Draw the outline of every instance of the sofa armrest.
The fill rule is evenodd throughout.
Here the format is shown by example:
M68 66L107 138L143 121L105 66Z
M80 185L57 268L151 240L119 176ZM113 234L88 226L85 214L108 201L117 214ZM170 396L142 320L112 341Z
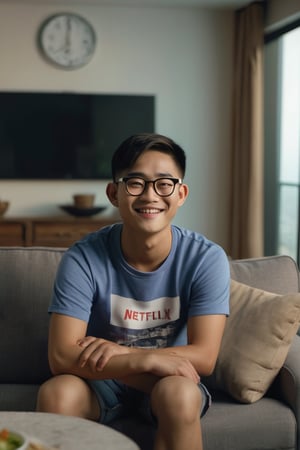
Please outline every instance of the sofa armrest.
M279 380L280 392L283 399L290 407L294 412L297 424L297 441L298 443L297 448L300 449L300 336L296 335L292 343L288 354L284 364L278 375Z

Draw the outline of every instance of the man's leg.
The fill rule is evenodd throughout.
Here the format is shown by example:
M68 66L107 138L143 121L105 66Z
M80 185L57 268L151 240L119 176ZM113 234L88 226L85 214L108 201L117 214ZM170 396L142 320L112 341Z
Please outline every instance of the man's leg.
M158 428L155 443L154 450L202 450L202 438L200 420L200 414L202 403L202 396L199 387L188 378L177 376L163 378L157 382L152 391L151 396L151 404L152 410L158 421Z
M100 409L98 401L93 391L85 381L78 377L73 375L58 375L48 380L40 387L37 402L37 411L54 413L66 415L76 416L92 420L98 421L100 416Z

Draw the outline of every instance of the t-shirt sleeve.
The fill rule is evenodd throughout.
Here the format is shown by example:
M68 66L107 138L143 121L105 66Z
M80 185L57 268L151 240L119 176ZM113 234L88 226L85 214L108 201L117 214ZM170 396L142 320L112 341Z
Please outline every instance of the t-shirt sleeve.
M227 256L222 248L216 244L212 244L207 250L198 267L195 273L192 285L190 301L188 312L188 316L219 314L229 315L230 272L229 265Z
M60 263L56 276L52 298L48 311L71 316L82 320L88 322L90 315L94 293L94 284L92 274L86 259L81 254L80 250L75 246L67 251L64 255Z

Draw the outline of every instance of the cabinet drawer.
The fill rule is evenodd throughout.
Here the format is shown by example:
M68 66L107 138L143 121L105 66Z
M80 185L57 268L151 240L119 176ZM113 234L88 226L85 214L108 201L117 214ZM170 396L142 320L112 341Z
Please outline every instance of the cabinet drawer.
M65 246L69 246L74 242L80 239L89 233L97 230L105 224L97 223L34 223L33 228L33 241L34 245Z
M64 218L60 217L38 218L6 218L0 217L0 246L38 246L61 247L69 247L74 243L82 238L89 233L96 231L108 225L116 223L116 220L112 218L76 218L68 217Z
M26 237L26 227L24 223L4 222L0 223L0 246L25 246Z

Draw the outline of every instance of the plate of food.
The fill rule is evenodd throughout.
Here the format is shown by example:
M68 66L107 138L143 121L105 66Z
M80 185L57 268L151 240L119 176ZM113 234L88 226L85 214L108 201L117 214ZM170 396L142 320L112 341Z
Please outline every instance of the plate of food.
M54 447L43 443L37 439L29 437L22 433L11 430L7 428L0 429L0 450L58 450L58 447Z
M28 442L26 437L24 435L9 429L5 428L4 428L0 430L0 450L25 450L27 447Z

